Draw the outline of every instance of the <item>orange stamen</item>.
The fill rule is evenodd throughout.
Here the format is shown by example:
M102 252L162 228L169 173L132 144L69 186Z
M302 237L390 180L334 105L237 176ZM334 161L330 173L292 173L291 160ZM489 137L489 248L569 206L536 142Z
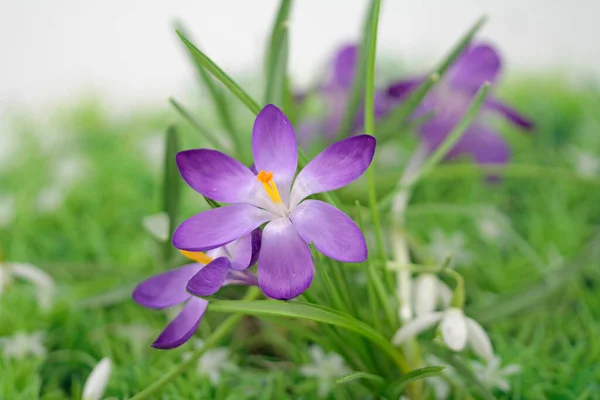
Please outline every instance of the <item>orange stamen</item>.
M179 250L184 256L199 263L204 264L208 264L213 261L213 259L202 252L194 252L182 250Z
M282 201L276 185L273 179L273 172L267 172L262 170L257 174L257 179L262 183L265 190L271 199L275 203L281 203Z

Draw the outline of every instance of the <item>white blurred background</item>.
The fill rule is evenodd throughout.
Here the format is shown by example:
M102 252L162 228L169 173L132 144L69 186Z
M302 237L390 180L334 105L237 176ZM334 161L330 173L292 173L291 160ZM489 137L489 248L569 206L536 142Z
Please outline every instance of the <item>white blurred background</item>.
M196 82L194 72L173 30L173 22L180 19L205 51L230 74L247 76L260 67L264 45L278 2L274 0L175 0L110 0L96 1L0 0L0 112L15 109L41 112L83 97L101 96L106 104L121 110L131 107L162 105L170 95L184 97ZM558 71L578 78L600 78L600 48L596 40L600 2L596 0L428 0L418 1L384 0L380 25L379 48L381 54L398 59L409 65L430 66L443 56L457 38L467 30L480 15L487 14L490 20L479 36L498 45L504 57L508 76L522 70ZM328 58L331 51L339 44L357 39L367 0L297 0L292 9L291 46L291 72L298 82L305 83Z

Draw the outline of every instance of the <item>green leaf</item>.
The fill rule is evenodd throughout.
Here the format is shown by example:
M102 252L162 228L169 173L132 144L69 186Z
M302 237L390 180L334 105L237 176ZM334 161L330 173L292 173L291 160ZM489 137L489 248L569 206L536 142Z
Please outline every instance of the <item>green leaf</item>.
M352 317L335 310L315 304L296 302L282 302L270 300L258 301L220 300L211 300L210 310L214 311L229 312L238 312L250 315L259 315L276 316L290 318L299 318L332 325L344 328L354 332L366 338L379 347L394 361L401 371L409 371L408 366L402 355L391 345L390 341L368 325Z
M220 141L216 137L211 134L209 129L201 125L191 114L186 108L174 99L170 97L169 101L170 103L180 115L190 123L195 130L209 142L213 147L217 149L222 148Z
M203 196L203 197L209 206L214 209L214 208L218 208L221 207L221 204L205 196Z
M410 371L409 373L403 375L397 380L392 383L389 387L387 391L389 393L389 397L394 399L399 398L408 384L417 380L440 375L443 371L445 367L435 366L431 366Z
M165 141L166 141L166 147L164 163L163 190L163 200L162 209L169 217L169 232L171 235L177 226L178 218L178 214L180 199L181 180L176 163L176 155L179 150L179 142L177 132L174 126L170 126L167 130ZM163 252L166 260L170 259L173 249L170 239L164 245Z
M380 376L360 371L356 371L351 373L347 374L336 380L336 384L342 384L347 383L358 380L363 379L375 381L379 384L383 384L385 379Z
M256 115L260 112L261 106L253 99L231 78L220 68L205 54L192 43L178 30L175 31L184 43L197 61L203 67L228 88L232 94L233 94L246 105L249 110Z
M431 88L442 78L450 67L467 46L486 21L486 16L479 19L468 32L464 35L450 52L443 60L432 74L416 89L410 94L402 104L394 109L381 124L381 129L377 130L380 134L379 139L384 140L394 135L405 124L407 120L413 113L416 108L422 101Z
M227 98L221 89L215 85L214 79L207 72L197 55L187 45L186 48L194 64L203 83L207 89L222 125L229 134L237 152L239 157L243 159L243 148L238 136ZM179 24L178 26L179 32L185 32L184 28Z
M287 82L286 81L289 47L289 35L288 22L291 5L291 0L281 0L279 9L273 25L268 48L266 54L265 67L266 79L265 103L271 103L283 108Z
M397 192L403 189L407 189L415 185L421 179L428 174L437 166L460 139L466 131L484 103L489 87L489 83L484 83L474 97L462 118L444 140L423 164L419 170L410 181L405 183L404 186L398 186L379 202L379 208L384 208L389 206Z
M373 29L373 23L379 19L373 17L379 2L372 1L369 8L364 22L363 29L362 41L359 47L357 63L355 70L355 74L351 90L347 100L345 112L337 133L338 138L346 137L350 132L351 126L363 98L363 90L365 81L364 77L366 72L369 52L368 48L370 40L370 36Z

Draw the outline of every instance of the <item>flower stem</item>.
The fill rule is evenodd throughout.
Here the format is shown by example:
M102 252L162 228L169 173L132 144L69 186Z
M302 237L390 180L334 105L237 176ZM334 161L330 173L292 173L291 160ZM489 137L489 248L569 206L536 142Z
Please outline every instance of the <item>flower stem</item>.
M151 385L134 396L129 400L139 400L151 398L155 398L163 387L172 381L196 362L203 354L222 340L238 323L245 314L234 314L225 320L205 341L203 346L193 352L190 358L185 360ZM261 294L260 290L256 287L251 287L243 299L246 300L254 300Z

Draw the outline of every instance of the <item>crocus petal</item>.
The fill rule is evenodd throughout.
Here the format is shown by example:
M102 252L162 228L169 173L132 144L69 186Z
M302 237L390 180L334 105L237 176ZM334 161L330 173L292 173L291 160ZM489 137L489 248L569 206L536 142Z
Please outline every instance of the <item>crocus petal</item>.
M468 129L452 150L448 153L448 157L451 158L463 155L471 155L477 164L505 164L510 158L510 149L505 140L496 132L492 129L480 124L475 124L468 128Z
M508 119L512 123L517 126L521 128L529 131L533 130L535 126L533 122L522 115L517 111L509 106L503 103L498 100L492 98L487 100L485 104L486 109L498 112Z
M262 233L260 229L256 229L248 235L244 236L238 240L226 246L226 248L229 253L231 262L230 267L235 270L243 270L256 263L261 243Z
M223 285L228 274L229 266L229 260L225 257L219 257L214 260L198 271L198 273L191 278L187 284L187 291L193 295L198 296L209 296L217 292Z
M191 297L186 303L182 310L169 324L152 345L152 347L159 349L171 349L182 345L193 336L197 329L208 305L208 301L201 298Z
M290 205L292 209L301 201L309 195L338 189L352 182L365 172L373 159L376 143L375 138L369 135L358 135L337 142L331 145L310 161L302 171L298 174L291 193Z
M477 354L484 359L490 361L493 357L493 350L491 342L486 332L477 322L472 319L467 317L466 320L466 325L468 336L468 342L475 352Z
M345 88L350 88L353 83L356 67L358 55L358 46L351 44L343 47L339 50L335 57L333 65L333 75L331 78L331 84Z
M103 358L94 368L90 374L84 385L82 393L82 400L99 400L102 398L109 380L111 372L111 360L108 358Z
M397 331L392 339L393 344L396 346L408 340L425 331L440 321L445 314L441 312L434 312L432 313L426 314L415 318L402 327Z
M450 349L457 351L463 350L467 342L467 332L466 319L462 310L457 308L451 308L445 312L440 325L443 340Z
M256 204L255 197L259 196L264 191L250 169L231 157L218 151L209 149L194 149L180 152L176 156L177 165L182 176L189 186L201 194L216 201L231 203L245 203Z
M448 75L450 84L455 88L467 91L474 93L486 82L494 83L498 76L501 68L501 61L499 55L494 48L486 44L481 44L472 47L464 52L451 69Z
M422 273L415 280L415 285L414 289L415 295L415 314L417 317L432 313L435 310L437 301L438 279L435 275L428 273Z
M196 215L183 222L176 230L173 235L173 245L178 249L190 251L204 251L220 247L250 233L259 226L275 217L272 213L247 204L236 204L209 210Z
M298 147L295 134L291 123L282 111L274 105L266 105L256 118L253 129L252 142L252 149L256 168L259 172L262 170L273 173L273 180L278 187L280 195L285 204L287 199L293 178L296 172L298 160Z
M319 200L306 200L297 206L290 217L299 235L308 243L312 242L319 251L331 258L344 262L361 262L367 259L367 247L363 234L356 224L345 214L334 206Z
M290 299L299 295L309 287L313 279L314 269L311 253L308 246L298 234L291 221L287 218L279 218L271 222L264 227L261 249L258 261L258 268L259 286L267 296L276 299Z
M136 287L133 292L133 300L137 303L145 307L152 308L167 308L182 303L191 296L186 291L186 286L188 281L203 267L200 263L190 264L156 275L145 280Z
M389 86L387 90L387 95L392 98L396 100L402 100L424 81L426 79L423 77L416 77L396 82Z

